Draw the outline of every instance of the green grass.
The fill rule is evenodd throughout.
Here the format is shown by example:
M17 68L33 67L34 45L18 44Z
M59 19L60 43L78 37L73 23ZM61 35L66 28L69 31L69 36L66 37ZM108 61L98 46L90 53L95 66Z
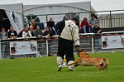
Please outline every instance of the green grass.
M84 67L86 66L79 67L75 67L76 71L69 71L67 67L62 68L61 72L58 72L57 69L56 58L55 56L51 57L32 58L23 58L11 59L0 60L0 82L56 82L54 81L59 82L124 82L124 52L118 52L114 53L108 52L104 52L106 53L101 53L91 54L92 57L104 57L109 59L110 63L108 67L108 70L98 71L96 67L94 66ZM75 54L75 56L77 60L77 56Z

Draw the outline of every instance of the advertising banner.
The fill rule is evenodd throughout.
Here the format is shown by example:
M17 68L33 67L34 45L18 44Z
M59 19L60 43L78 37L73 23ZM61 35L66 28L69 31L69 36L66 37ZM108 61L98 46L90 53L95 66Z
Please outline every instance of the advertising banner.
M10 55L18 55L31 54L36 54L37 52L37 41L12 41L14 42L10 42Z
M102 41L102 49L106 49L119 48L124 48L124 35L117 35L115 36L103 36L101 37Z

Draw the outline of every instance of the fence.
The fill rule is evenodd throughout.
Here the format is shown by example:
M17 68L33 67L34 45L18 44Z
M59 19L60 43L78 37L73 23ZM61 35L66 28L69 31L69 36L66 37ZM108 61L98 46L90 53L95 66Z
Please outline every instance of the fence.
M69 19L70 19L74 16L77 16L79 18L79 22L81 22L85 16L86 17L89 19L90 19L91 12L92 13L96 14L97 19L98 17L100 27L103 28L119 27L124 27L124 11L122 10L115 10L111 11L102 11L88 12L79 12L65 13L51 14L37 15L30 14L30 15L25 16L25 24L27 19L28 22L27 23L32 19L35 19L37 23L43 23L45 27L46 25L46 23L49 19L50 18L52 17L55 22L55 23L64 19L64 18Z
M6 44L6 47L4 51L5 52L5 56L3 57L7 58L10 57L10 54L16 56L24 56L24 57L29 54L30 55L39 56L37 55L41 56L45 55L48 56L52 55L49 53L54 53L56 56L58 46L57 43L58 45L58 40L57 36L53 36L54 39L41 39L33 38L29 38L25 40L26 39L19 38L15 40L6 40L6 42L3 42L3 40L0 41L2 41L1 44ZM88 52L94 53L96 51L100 52L107 51L123 50L124 48L124 33L123 31L119 31L117 32L104 32L101 34L97 34L97 35L93 33L80 34L80 39L81 47L80 45L81 49L82 49ZM13 45L16 41L17 46L20 46L15 48L18 48L19 51L16 52L20 54L12 54L12 47L14 47ZM1 49L0 48L1 53L3 49L3 46L0 45ZM31 45L34 45L34 43L36 47L37 45L37 49L36 50L34 49L36 48ZM28 50L28 47L30 50L30 46L33 50L33 51ZM20 50L21 49L23 48L25 50ZM105 47L105 45L107 46L109 47ZM106 43L104 46L105 41ZM28 45L29 42L30 45ZM27 41L28 43L26 43ZM36 52L34 52L35 50ZM0 58L2 58L1 56ZM22 43L19 43L20 42Z

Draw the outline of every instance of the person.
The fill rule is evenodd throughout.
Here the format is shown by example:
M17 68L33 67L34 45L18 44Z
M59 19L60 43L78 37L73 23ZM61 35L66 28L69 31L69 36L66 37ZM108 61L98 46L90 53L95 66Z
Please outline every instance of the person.
M31 19L30 29L31 27L34 31L35 30L37 25L34 19Z
M43 36L48 36L46 37L51 38L50 33L50 27L48 26L47 25L43 33Z
M100 47L101 49L101 38L100 33L102 33L102 31L100 27L99 28L98 24L95 24L93 28L93 33L95 33L94 39L95 47L94 46L95 50L96 53L99 49Z
M0 35L0 39L2 39L1 43L2 41L1 46L1 52L2 58L5 58L5 53L6 43L7 42L3 41L7 39L6 31L5 33L5 28L3 26L1 29Z
M17 33L11 25L9 32L8 30L8 38L12 39L16 39L17 37Z
M47 26L51 27L50 28L51 33L54 35L56 35L58 33L56 32L54 27L55 23L53 20L53 18L50 18L48 22L47 21Z
M86 16L81 23L80 26L80 31L84 33L91 33L90 25L89 22L88 23Z
M23 33L22 31L22 36L23 38L27 38L32 37L31 33L28 27L26 26L24 29Z
M34 34L37 38L42 38L42 34L43 35L42 31L41 31L39 26L37 26L35 31Z
M43 33L43 36L47 36L48 39L51 39L51 31L49 26L46 26L46 27ZM51 46L52 40L49 40L48 49L48 56L49 56L53 55L52 50L52 44Z
M34 34L34 31L37 29L33 30L33 27L30 27L29 29L31 33L32 36L36 36Z
M94 17L96 17L95 14L91 14L91 19L89 21L91 27L93 28L95 24L98 24L98 20Z
M58 67L58 71L61 71L63 61L64 55L66 55L66 59L68 64L70 64L74 62L74 56L73 51L74 53L73 48L73 44L75 44L76 51L79 51L80 50L80 46L79 33L79 29L77 25L75 24L78 24L78 20L77 18L73 18L73 19L65 21L64 20L59 22L54 26L57 32L58 29L59 33L58 44L57 61ZM74 65L71 65L67 68L71 71L74 71Z
M52 29L53 28L55 24L53 20L53 18L50 18L48 22L47 21L47 26L48 26Z

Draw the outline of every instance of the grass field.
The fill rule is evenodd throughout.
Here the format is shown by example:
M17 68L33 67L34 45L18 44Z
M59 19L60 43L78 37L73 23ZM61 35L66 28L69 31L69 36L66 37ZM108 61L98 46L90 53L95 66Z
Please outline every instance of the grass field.
M108 67L108 70L98 71L97 68L93 66L87 67L81 66L83 67L78 67L74 68L77 70L73 71L69 71L66 67L62 68L61 72L58 72L57 69L56 58L55 56L51 57L32 58L24 58L10 59L0 60L0 82L56 82L54 81L59 82L124 82L124 52L117 52L113 53L109 52L103 52L105 53L101 53L91 54L92 57L104 57L109 59L110 63ZM77 56L75 54L75 56L77 60Z

